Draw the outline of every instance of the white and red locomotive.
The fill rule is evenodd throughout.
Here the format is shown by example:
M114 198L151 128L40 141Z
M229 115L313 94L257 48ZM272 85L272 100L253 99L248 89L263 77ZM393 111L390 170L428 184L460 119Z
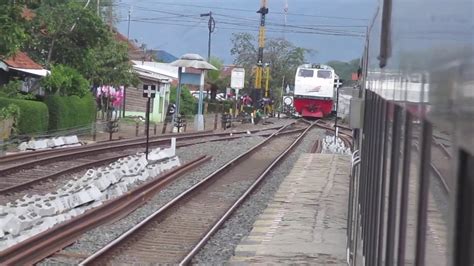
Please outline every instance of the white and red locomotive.
M298 67L295 79L295 84L293 104L296 111L303 117L321 118L329 115L334 109L334 98L336 94L336 88L340 85L338 76L332 67L325 65L309 64L305 64Z

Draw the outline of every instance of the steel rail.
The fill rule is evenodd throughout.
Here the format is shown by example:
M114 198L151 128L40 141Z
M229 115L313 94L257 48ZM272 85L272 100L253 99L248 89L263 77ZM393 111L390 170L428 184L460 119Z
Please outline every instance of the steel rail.
M322 143L321 139L317 138L319 139L316 139L313 145L310 150L310 153L321 153L322 149Z
M57 150L55 150L59 152L52 153L52 155L32 161L23 162L1 169L0 170L0 176L7 174L13 171L17 171L25 168L29 166L32 167L32 166L53 161L56 161L73 157L82 156L89 154L93 154L99 152L114 150L119 149L132 148L132 147L145 145L145 141L140 139L140 142L121 143L117 145L113 142L109 143L107 142L99 147L91 146L80 149L69 150L64 152ZM176 136L178 140L183 140L199 138L205 137L220 136L227 136L231 132L219 132L221 133L202 134L198 134L182 136L178 135ZM168 138L159 138L151 142L149 143L155 145L167 143L171 140ZM248 132L258 132L270 130L275 130L275 128L270 129L261 129L250 131ZM239 131L237 132L232 132L232 134L246 134L248 131Z
M438 179L440 181L443 188L448 195L449 195L451 194L451 190L445 178L439 170L432 162L429 163L431 169L431 173L432 171ZM419 143L415 142L414 145L414 147L418 150L416 151L420 151Z
M187 265L192 259L207 242L214 233L218 231L223 223L229 219L232 214L247 198L251 194L267 175L292 149L304 138L307 132L311 129L314 124L312 122L290 146L279 155L271 164L257 179L231 207L227 211L215 224L188 254L185 258L184 257L178 265Z
M140 143L145 141L145 138L141 137L134 137L134 138L118 140L108 141L103 141L81 146L73 147L68 147L52 149L21 152L13 154L2 156L0 158L0 162L1 164L19 160L22 159L27 159L32 157L41 156L52 153L68 152L68 151L85 149L95 147L117 145L125 143ZM213 133L209 130L207 131L197 132L174 134L165 134L157 136L153 136L151 139L155 140L159 140L168 139L172 137L181 137L197 135L203 135Z
M0 194L6 194L14 192L31 187L31 186L42 182L46 180L54 180L64 175L74 173L79 171L85 168L97 166L108 163L123 157L134 154L124 154L105 158L92 162L85 163L80 165L70 167L54 173L50 174L12 186L0 189ZM195 142L193 141L189 143L177 143L177 148L183 147L190 146L203 143L212 142L228 141L240 138L251 137L251 135L238 134L237 136L233 136L223 137L215 139L206 140L202 140ZM279 133L282 134L289 134L299 132L304 130L302 129L296 129L292 130L286 131ZM262 137L271 135L269 134L261 134Z
M86 265L93 264L104 256L111 251L123 241L138 231L154 219L163 215L182 200L188 197L191 193L196 191L228 170L238 163L258 150L266 143L270 141L273 137L283 133L283 131L290 125L287 125L271 135L267 138L256 145L249 150L233 159L218 169L213 172L205 178L180 194L153 213L141 222L99 250L80 263L80 265ZM265 171L266 174L269 171Z
M102 205L72 219L62 223L50 229L0 252L0 265L28 265L33 264L43 259L57 251L71 244L82 234L100 225L120 219L142 205L167 184L194 168L209 160L212 157L202 156L201 157L161 175L160 177L145 183L123 195L119 197L106 202Z
M105 146L109 147L114 146L122 147L119 145L135 143L138 145L145 145L145 137L133 137L135 138L117 140L109 141L103 141L82 146L61 148L44 150L21 152L4 156L0 156L0 164L6 163L23 159L27 159L32 157L41 156L48 154L66 152L76 150L86 149L94 147L100 147ZM178 139L182 138L187 139L191 139L204 136L204 137L211 136L225 136L229 132L215 132L211 130L204 131L185 133L169 133L156 136L150 137L150 140L156 141L165 140L175 137ZM252 133L273 130L278 130L283 126L276 126L267 128L248 130ZM234 134L244 134L248 132L245 130L240 130L238 131L232 133Z

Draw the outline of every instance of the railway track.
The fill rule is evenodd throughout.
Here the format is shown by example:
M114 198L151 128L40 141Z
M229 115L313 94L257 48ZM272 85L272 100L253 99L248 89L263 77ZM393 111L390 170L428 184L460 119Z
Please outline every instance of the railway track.
M434 135L433 134L432 141L432 152L430 166L433 174L437 177L446 193L450 194L455 181L453 176L449 169L451 168L450 163L451 165L452 155L450 149L444 143L445 140L441 139Z
M120 140L108 142L101 142L94 144L84 146L68 148L48 150L28 152L14 154L0 157L0 176L10 172L32 167L39 164L58 160L82 157L101 152L107 152L113 150L124 150L122 149L141 147L147 144L144 138L134 138L132 139ZM171 137L175 137L179 140L186 140L197 139L207 137L228 136L230 132L221 132L217 133L210 131L205 131L201 132L173 134L168 134L150 138L150 145L168 144ZM276 130L282 127L280 126L268 128L252 130L249 132L254 133L270 130ZM235 135L248 133L246 131L232 132Z
M96 145L92 145L86 149L79 149L75 148L70 151L59 150L58 154L52 151L40 152L26 156L21 154L12 158L4 158L12 162L18 160L26 160L26 162L13 164L14 169L10 168L8 171L0 172L0 195L5 195L21 191L28 189L32 186L48 180L52 180L82 171L89 168L106 164L126 156L136 153L136 149L142 145L143 140L138 141L132 140L128 142L122 140L120 146L117 146L118 143L112 143L112 148L105 144ZM215 134L209 133L178 136L178 142L177 147L182 147L207 142L229 140L246 136L247 131L239 131L230 136L228 132ZM169 139L159 138L152 143L152 147L164 146L169 143ZM260 132L263 136L271 134L266 130L275 130L275 128L264 130L257 130L253 133ZM46 163L40 164L34 160L39 156L46 156L41 161ZM27 192L34 193L41 193L42 188L37 188L41 191L30 190Z
M312 125L307 125L303 133L280 134L285 130L280 130L272 135L249 151L228 163L191 188L184 192L123 235L84 261L83 264L153 264L158 263L181 264L189 262L194 255L206 242L209 238L251 192L274 166L301 140Z
M168 184L194 168L208 161L210 157L203 156L159 176L129 191L121 196L105 202L101 205L82 214L21 242L0 252L0 265L30 265L35 263L72 243L85 232L103 224L121 219L143 204Z
M111 222L125 216L133 210L144 203L166 185L191 169L208 160L210 157L201 157L152 181L145 183L126 194L118 198L106 202L102 205L75 218L50 229L5 250L0 253L0 264L32 264L63 248L73 242L83 233L102 224ZM268 161L268 154L278 155L270 151L279 151L283 149L282 145L290 143L303 129L300 124L288 126L284 129L280 129L250 151L229 163L212 175L215 178L224 171L228 173L231 171L235 164L247 162L245 159L256 158L259 160L251 163L260 165L265 159ZM273 165L285 155L281 153L277 160L273 160ZM254 172L259 170L255 168L244 168ZM287 153L296 143L296 141L289 147L287 147ZM265 172L260 175L262 179L267 171L268 172L269 167ZM210 177L203 183L210 184ZM276 150L271 145L281 147ZM298 140L304 135L302 133ZM262 156L266 158L257 158ZM285 140L284 144L281 140Z

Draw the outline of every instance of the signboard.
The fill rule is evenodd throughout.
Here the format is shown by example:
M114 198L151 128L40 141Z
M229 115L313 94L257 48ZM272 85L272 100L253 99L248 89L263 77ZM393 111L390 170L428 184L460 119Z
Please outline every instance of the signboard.
M182 73L181 76L181 84L183 84L194 85L199 86L201 81L201 74L199 73Z
M143 97L148 98L155 98L156 92L156 85L143 85Z
M245 69L241 68L234 68L231 73L231 88L238 89L242 89L244 88L245 76Z

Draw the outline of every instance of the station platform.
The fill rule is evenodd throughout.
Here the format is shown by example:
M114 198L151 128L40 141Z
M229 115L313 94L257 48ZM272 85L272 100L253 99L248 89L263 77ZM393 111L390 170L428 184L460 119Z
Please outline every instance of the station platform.
M237 247L234 255L229 261L230 265L269 264L300 264L323 265L347 265L346 256L346 236L348 196L349 192L350 156L330 154L311 154L307 153L300 156L290 173L282 183L266 210L258 217L249 236L245 237Z

